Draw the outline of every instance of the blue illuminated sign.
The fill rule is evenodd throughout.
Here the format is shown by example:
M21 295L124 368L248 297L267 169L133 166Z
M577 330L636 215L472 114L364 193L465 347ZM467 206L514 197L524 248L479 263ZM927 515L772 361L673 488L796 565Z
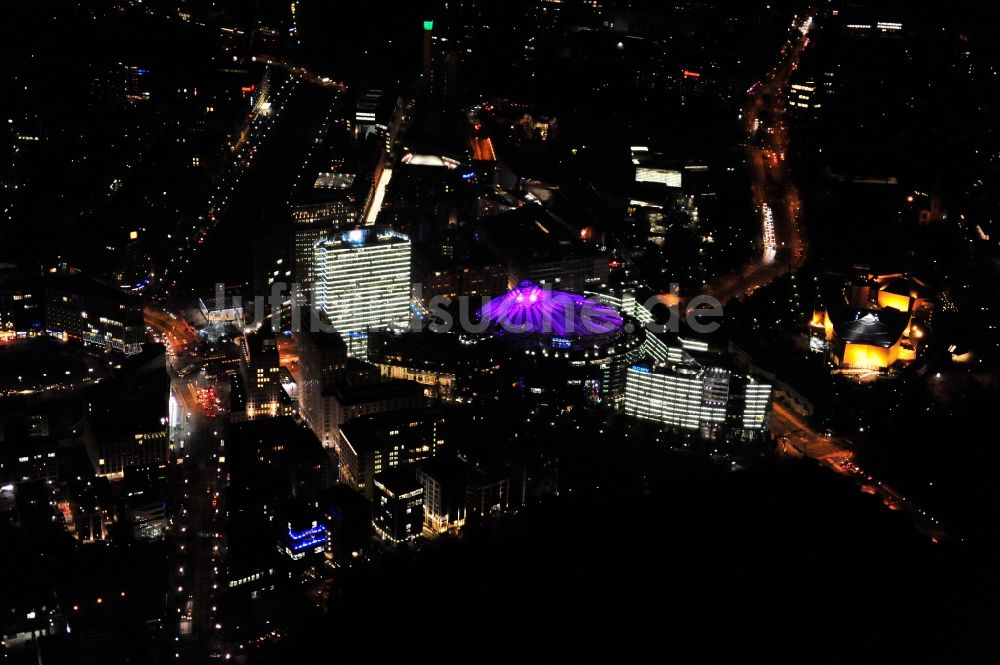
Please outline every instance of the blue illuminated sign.
M292 547L293 551L300 551L307 548L326 543L326 537L317 538L293 544Z
M321 524L296 533L290 526L288 532L289 537L292 541L291 550L297 552L317 546L321 546L325 545L328 539L328 533L325 525Z
M307 530L296 533L289 527L288 534L292 540L299 540L321 533L326 533L326 527L323 525L318 525Z

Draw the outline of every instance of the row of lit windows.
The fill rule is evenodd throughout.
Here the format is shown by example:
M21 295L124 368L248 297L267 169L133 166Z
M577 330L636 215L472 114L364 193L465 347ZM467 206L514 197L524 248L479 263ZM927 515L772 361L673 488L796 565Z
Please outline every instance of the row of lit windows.
M717 368L697 378L658 373L631 368L627 371L625 405L625 413L644 419L658 421L668 425L694 429L707 424L725 422L728 398L728 372ZM742 416L745 427L758 429L764 426L771 387L765 384L749 384L746 389L746 396Z
M241 578L237 580L233 580L229 581L229 587L234 588L252 581L255 581L264 577L265 573L260 572L252 575ZM273 574L273 569L270 569L267 574Z

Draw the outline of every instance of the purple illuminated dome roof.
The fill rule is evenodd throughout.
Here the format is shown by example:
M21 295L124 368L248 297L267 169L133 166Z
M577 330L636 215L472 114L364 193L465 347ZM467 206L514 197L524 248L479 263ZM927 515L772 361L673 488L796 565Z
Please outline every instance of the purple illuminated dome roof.
M490 321L491 325L507 332L579 337L608 334L619 330L623 323L621 316L610 307L580 295L544 288L526 280L503 296L487 302L480 311L481 319Z

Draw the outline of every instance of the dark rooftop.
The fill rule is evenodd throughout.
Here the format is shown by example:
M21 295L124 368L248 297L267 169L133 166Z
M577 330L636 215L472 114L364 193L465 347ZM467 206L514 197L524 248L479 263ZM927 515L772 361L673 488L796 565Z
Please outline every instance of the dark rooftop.
M128 362L133 366L124 368L111 378L90 389L87 394L91 407L94 429L99 434L130 434L141 431L147 432L166 428L162 419L167 417L170 385L170 377L166 369L166 361L162 347L144 347L144 353Z
M846 343L874 345L888 348L900 339L909 321L909 314L889 308L878 310L859 309L848 307L833 307L829 312L833 323L835 334Z
M500 254L513 257L526 265L542 262L556 261L571 258L596 257L601 254L597 249L580 241L579 231L563 220L555 218L538 204L528 204L486 220L481 223L487 244L497 248Z
M441 412L435 409L415 408L411 408L373 414L353 419L341 425L342 434L348 440L355 451L384 449L389 443L389 432L403 425L416 422L423 423L441 418Z
M38 271L14 269L0 269L0 289L22 289L26 290L53 289L64 291L87 297L104 299L121 305L139 307L140 302L138 298L123 291L114 285L94 278L75 270L43 273Z
M915 278L904 275L900 275L887 278L880 281L879 290L894 294L903 295L914 298L929 298L933 297L933 290L921 281Z
M292 459L325 458L326 454L314 433L308 427L298 424L291 415L271 418L261 418L232 425L233 449L258 449L262 447L269 447L276 442L284 444L284 450Z
M421 485L417 479L415 469L413 465L402 465L374 475L374 483L383 485L394 494L399 495L419 489Z
M423 386L413 381L398 379L375 383L354 384L342 383L333 388L333 393L341 405L354 405L372 401L397 398L404 398L423 395Z

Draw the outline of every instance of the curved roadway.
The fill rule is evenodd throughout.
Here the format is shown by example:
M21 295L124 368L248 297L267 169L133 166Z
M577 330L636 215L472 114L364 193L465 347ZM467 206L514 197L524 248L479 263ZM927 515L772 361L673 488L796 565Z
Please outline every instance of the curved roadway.
M812 16L793 21L787 44L781 49L779 61L762 80L750 88L750 98L745 115L748 161L752 170L752 193L761 224L760 256L734 273L720 276L705 288L705 293L714 297L724 304L731 299L751 293L780 275L799 268L805 260L806 248L801 236L799 224L800 201L797 189L788 174L785 159L788 142L788 129L784 117L787 91L792 74L797 69L801 54L808 44Z

